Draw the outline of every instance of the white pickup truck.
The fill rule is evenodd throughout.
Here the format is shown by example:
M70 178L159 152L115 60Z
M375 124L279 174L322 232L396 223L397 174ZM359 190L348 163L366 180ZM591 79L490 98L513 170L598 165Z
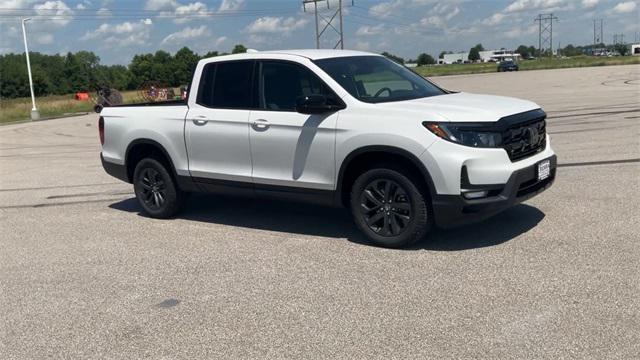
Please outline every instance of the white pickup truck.
M555 178L556 159L545 130L545 112L533 102L511 98L448 91L382 56L363 52L331 50L293 50L246 53L201 60L196 68L187 101L107 107L101 111L99 122L103 166L107 173L132 184L141 207L150 217L165 218L176 215L188 191L271 197L349 207L357 225L374 244L389 247L403 247L425 237L432 226L448 227L481 220L532 197L551 186Z

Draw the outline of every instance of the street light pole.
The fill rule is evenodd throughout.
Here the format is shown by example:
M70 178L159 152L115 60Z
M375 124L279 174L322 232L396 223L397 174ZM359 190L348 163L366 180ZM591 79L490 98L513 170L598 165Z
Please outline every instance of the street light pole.
M35 99L31 69L29 53L27 42L25 23L32 19L28 18L23 18L21 22L22 22L23 37L24 41L26 59L27 63L29 83L30 85L30 90L32 101L31 120L39 120L40 116L36 106Z

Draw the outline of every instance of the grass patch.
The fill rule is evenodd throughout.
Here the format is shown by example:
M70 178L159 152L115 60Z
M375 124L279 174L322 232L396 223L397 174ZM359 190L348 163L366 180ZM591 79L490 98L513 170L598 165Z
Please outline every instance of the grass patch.
M61 95L41 97L36 98L36 104L42 118L62 116L76 113L89 112L93 112L94 103L91 101L76 101L73 94ZM6 99L0 99L0 123L12 122L30 119L30 114L32 106L31 97L26 98ZM137 91L127 91L122 93L124 103L134 103L140 101Z
M521 71L551 69L568 68L602 66L619 65L640 64L640 56L611 57L601 57L579 56L570 58L545 58L533 60L521 60L518 64ZM497 72L497 64L493 63L475 63L473 64L462 64L442 65L424 66L412 69L421 75L426 77L437 76L485 73Z

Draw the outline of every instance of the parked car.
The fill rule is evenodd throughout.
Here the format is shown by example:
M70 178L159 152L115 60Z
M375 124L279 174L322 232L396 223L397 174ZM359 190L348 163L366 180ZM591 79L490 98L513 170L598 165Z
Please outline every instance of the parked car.
M497 71L499 72L512 71L518 71L519 69L518 65L515 61L511 60L506 60L501 62L500 62L497 67Z
M388 247L403 247L426 237L433 226L450 227L482 220L534 196L551 186L555 178L556 159L545 131L545 112L533 102L511 98L448 91L385 57L363 52L332 50L289 50L230 55L201 60L197 66L187 100L103 108L99 120L102 164L107 173L132 184L142 211L153 218L168 218L177 215L188 192L208 192L274 198L349 207L358 228L375 244Z

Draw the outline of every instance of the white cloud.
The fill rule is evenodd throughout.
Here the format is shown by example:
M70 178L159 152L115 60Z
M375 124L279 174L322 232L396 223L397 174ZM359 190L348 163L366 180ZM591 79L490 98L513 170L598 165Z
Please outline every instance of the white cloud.
M504 33L504 37L511 39L519 38L525 35L529 35L537 32L539 28L535 25L528 26L530 27L524 29L517 27L507 31Z
M174 9L180 5L174 0L147 0L145 7L146 10L150 10L154 11L163 10Z
M215 37L207 26L203 25L196 27L187 27L166 36L160 43L162 48L168 50L176 50L184 46L187 46L197 52L206 52L212 50L212 45L214 49L219 47L228 39L225 36Z
M71 20L72 15L74 14L73 10L68 7L63 1L58 0L56 1L47 1L41 4L38 4L33 7L36 14L41 16L56 17L56 19L54 20L47 21L47 24L52 25L55 27L63 27L67 25Z
M421 19L420 24L424 26L444 27L445 23L443 19L439 16L432 16L425 18Z
M454 17L458 15L460 12L460 8L456 6L455 8L448 13L447 14L445 18L447 19L445 20L450 20Z
M372 26L367 26L369 25L362 26L357 30L356 35L361 36L365 36L378 35L382 33L384 29L384 24L378 24L380 25Z
M272 17L268 16L266 17L262 17L256 20L248 26L247 25L246 31L251 34L278 33L286 36L291 34L295 30L302 29L308 22L308 18L303 18L297 19L293 17L286 18L282 17Z
M111 17L112 15L112 11L107 8L105 8L103 7L96 11L96 15L99 17L104 18Z
M203 3L199 2L195 2L187 5L181 5L175 8L174 15L178 17L173 21L178 24L187 22L192 20L197 17L203 17L207 15L209 11L207 6Z
M169 44L178 44L186 42L190 40L197 39L205 36L210 37L211 33L208 28L204 25L196 28L187 27L177 32L175 32L165 37L161 42L162 45Z
M355 44L354 48L357 50L364 51L368 51L371 49L371 45L370 42L366 41L357 41Z
M244 6L244 4L245 0L223 0L218 10L219 12L228 11L233 11L238 10Z
M594 7L598 4L600 0L582 0L582 7L586 9L590 9Z
M495 14L488 18L482 21L482 23L483 25L492 26L496 25L502 22L502 21L505 17L506 16L502 13L495 13Z
M617 4L612 10L616 13L628 13L633 12L636 8L637 4L633 1L625 1L627 2L622 2Z
M43 44L43 45L47 44L51 44L54 42L54 38L53 34L45 34L41 35L36 38L36 42L39 44Z
M392 12L406 4L401 0L391 0L393 1L384 2L375 5L369 8L369 14L376 17L383 18L387 18Z
M224 43L228 38L225 36L220 36L222 37L218 37L214 43L216 47L218 47Z
M450 20L459 14L461 10L455 3L445 2L437 3L432 9L429 13L444 16L445 20Z
M567 0L517 0L511 4L503 11L509 13L540 9L545 9L557 7L561 5L567 5Z
M147 44L151 33L152 23L150 19L146 19L138 22L129 22L129 21L118 24L112 24L104 23L99 26L96 30L88 32L79 39L81 40L97 40L106 47L126 47L136 45L143 45Z

